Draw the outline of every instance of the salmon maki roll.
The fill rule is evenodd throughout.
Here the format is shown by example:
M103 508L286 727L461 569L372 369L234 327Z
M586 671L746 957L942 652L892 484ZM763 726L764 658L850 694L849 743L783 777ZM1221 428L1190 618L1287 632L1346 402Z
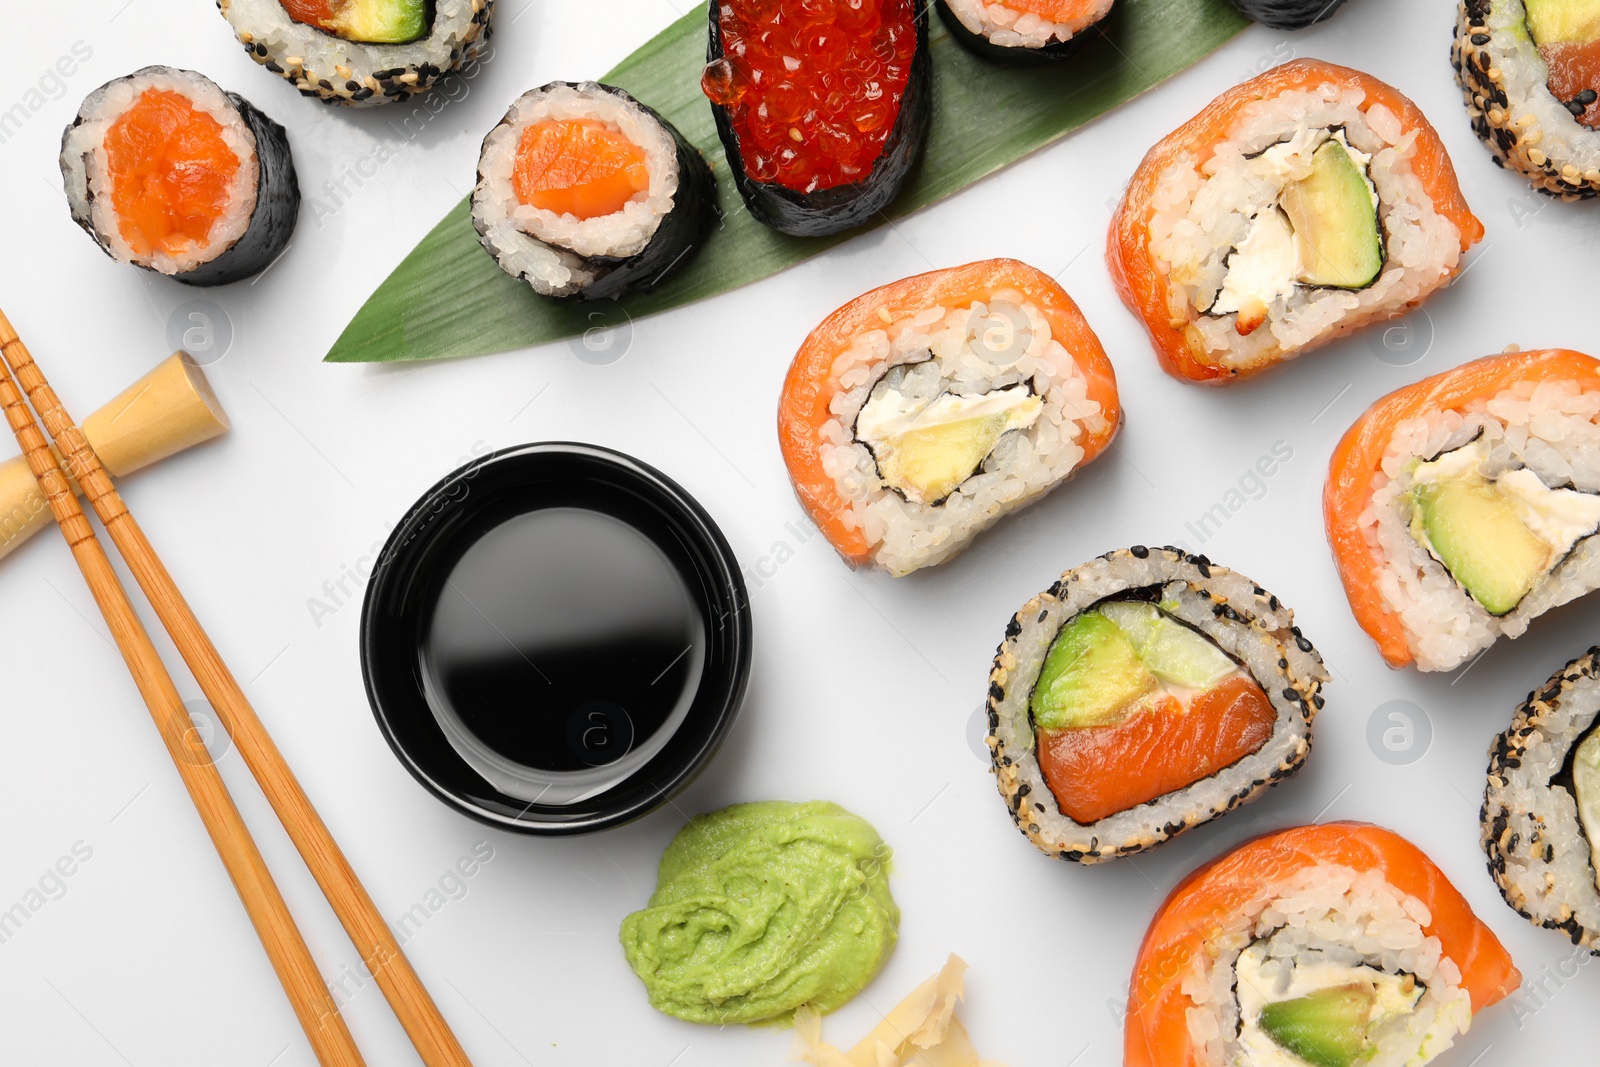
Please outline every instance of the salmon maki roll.
M958 43L982 58L1008 65L1037 64L1068 58L1102 35L1102 28L1112 9L1114 0L937 0L937 11Z
M1042 851L1068 861L1094 863L1138 853L1242 805L1298 770L1309 754L1312 721L1324 703L1320 688L1329 680L1321 660L1282 602L1248 578L1176 550L1133 546L1072 570L1013 615L990 672L987 739L1001 795L1020 831Z
M1327 534L1353 612L1390 666L1435 671L1456 669L1502 637L1520 637L1536 617L1600 586L1600 382L1600 361L1566 349L1504 354L1468 363L1380 398L1346 433L1333 454L1323 499Z
M995 259L915 276L873 290L834 312L805 339L786 376L777 423L782 452L799 500L824 535L851 566L877 565L897 576L944 562L1002 516L1040 498L1106 449L1120 424L1121 410L1113 369L1097 337L1067 293L1047 274L1015 260Z
M481 244L501 269L544 296L602 299L651 288L685 264L703 242L716 212L715 182L702 155L675 127L622 89L595 83L553 82L521 95L483 142L471 204L471 218Z
M1373 825L1339 822L1284 830L1257 839L1193 873L1174 890L1150 924L1135 965L1125 1026L1124 1067L1419 1067L1434 1060L1470 1027L1473 1016L1517 990L1522 980L1508 953L1438 867L1403 837Z
M1107 261L1127 307L1144 321L1166 371L1184 381L1226 385L1415 304L1449 282L1461 268L1463 255L1485 232L1462 198L1454 169L1436 132L1411 100L1368 74L1314 60L1290 62L1230 90L1151 150L1135 174L1110 227Z
M254 275L271 265L287 247L297 220L301 196L285 130L237 94L229 93L198 72L152 65L101 86L87 97L63 135L59 162L72 219L112 258L197 286L225 284Z
M1600 854L1600 648L1595 648L1565 666L1531 695L1516 712L1509 729L1493 741L1481 818L1481 839L1490 872L1509 905L1536 925L1560 932L1574 944L1600 954L1600 864L1595 857Z

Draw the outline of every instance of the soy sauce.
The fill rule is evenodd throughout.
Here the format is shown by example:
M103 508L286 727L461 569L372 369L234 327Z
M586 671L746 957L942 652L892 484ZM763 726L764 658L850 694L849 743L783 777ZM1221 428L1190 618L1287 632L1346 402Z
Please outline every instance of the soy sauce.
M446 571L419 645L422 680L436 718L461 756L503 793L544 804L573 803L623 779L665 744L693 701L705 662L705 623L680 570L646 534L614 516L579 507L555 506L513 515L472 539Z

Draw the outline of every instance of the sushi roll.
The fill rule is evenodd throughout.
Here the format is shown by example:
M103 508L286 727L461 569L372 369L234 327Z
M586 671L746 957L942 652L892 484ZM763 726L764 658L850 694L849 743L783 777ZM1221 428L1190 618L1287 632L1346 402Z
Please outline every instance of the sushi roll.
M948 560L1002 516L1039 498L1105 450L1121 423L1121 409L1113 370L1096 336L1070 298L1050 276L1014 260L996 259L915 276L871 291L834 312L808 336L787 373L779 408L779 443L798 497L810 517L850 566L876 565L898 576Z
M217 0L218 7L253 60L290 82L302 95L337 104L369 106L400 100L430 88L442 78L476 60L487 49L493 0Z
M937 10L955 40L977 56L1000 63L1018 65L1045 63L1070 57L1102 35L1104 22L1112 10L1114 0L936 0Z
M701 79L738 190L752 216L767 226L797 236L825 236L863 225L894 201L920 153L931 118L931 67L924 0L841 0L835 5L808 0L722 0L710 4L708 62Z
M1600 855L1600 648L1595 648L1564 667L1518 709L1510 726L1491 746L1486 791L1481 815L1482 839L1490 871L1508 905L1536 925L1563 932L1574 944L1600 955L1600 887L1595 856Z
M1287 63L1230 90L1149 152L1135 174L1111 225L1107 259L1127 307L1143 320L1167 372L1182 380L1205 384L1229 384L1423 300L1458 274L1465 252L1483 236L1483 226L1467 207L1441 140L1415 105L1396 90L1364 73L1310 59Z
M1522 173L1540 191L1568 200L1600 196L1600 0L1461 0L1452 55L1473 128L1500 165Z
M483 142L471 204L472 221L482 244L503 271L528 283L539 294L554 297L612 298L628 291L647 289L684 264L702 241L716 213L715 187L709 168L697 149L661 116L620 89L595 83L553 82L522 95Z
M63 135L60 164L71 217L112 258L198 286L225 284L256 274L274 262L290 242L301 198L285 130L236 94L226 92L200 73L163 66L150 66L107 83L89 94Z
M1291 30L1304 28L1332 17L1346 0L1231 0L1246 17L1275 29Z
M1020 831L1042 851L1068 861L1096 863L1144 851L1248 802L1300 769L1310 750L1312 721L1323 704L1320 688L1329 680L1321 660L1282 602L1247 578L1171 548L1117 550L1067 573L1013 616L995 658L988 694L989 747L1001 795Z
M1337 822L1289 829L1256 839L1191 874L1172 892L1154 918L1135 961L1126 1020L1123 1067L1416 1067L1433 1061L1469 1029L1475 1015L1513 993L1522 979L1509 954L1442 871L1416 847L1392 831L1361 823Z
M1373 404L1346 433L1334 452L1324 493L1324 515L1328 537L1354 615L1392 668L1414 664L1423 671L1451 670L1471 660L1501 637L1521 637L1533 619L1600 586L1600 375L1600 362L1579 352L1550 350L1510 353L1471 362L1392 393Z

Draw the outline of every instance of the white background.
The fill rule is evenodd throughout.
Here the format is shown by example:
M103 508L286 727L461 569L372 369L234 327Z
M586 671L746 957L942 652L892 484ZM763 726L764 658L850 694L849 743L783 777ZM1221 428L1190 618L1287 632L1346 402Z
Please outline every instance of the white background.
M80 419L168 353L168 317L187 299L212 299L232 322L232 348L209 372L235 427L227 437L126 481L124 491L379 904L394 922L482 840L495 857L409 940L406 948L477 1064L761 1065L783 1062L790 1037L769 1028L700 1029L653 1012L615 941L620 919L647 900L658 855L688 814L755 798L831 798L869 818L896 850L894 892L904 911L901 945L877 982L827 1024L845 1045L955 950L972 963L966 1019L982 1051L1015 1067L1120 1063L1120 1004L1138 939L1163 895L1186 871L1258 832L1320 818L1373 819L1414 838L1440 863L1543 989L1483 1014L1449 1064L1560 1063L1591 1057L1599 1032L1600 967L1578 968L1560 936L1532 928L1501 903L1476 844L1486 747L1524 694L1600 637L1600 599L1561 610L1451 677L1390 672L1350 616L1324 540L1318 501L1331 446L1367 403L1404 383L1509 345L1594 347L1596 208L1547 202L1498 169L1470 132L1447 59L1454 5L1443 0L1354 0L1329 24L1294 36L1256 27L1156 92L963 194L746 290L637 323L623 358L597 366L564 344L452 363L391 368L322 365L320 358L369 292L471 184L478 142L518 93L551 79L597 77L677 16L688 0L500 0L493 62L416 135L397 132L399 114L327 109L251 63L207 0L11 4L0 46L0 110L26 100L34 114L0 149L0 301ZM356 651L359 598L336 606L322 589L370 551L416 495L472 452L537 439L581 439L620 448L662 468L705 502L751 574L757 636L754 685L742 718L712 768L674 804L631 826L575 841L535 840L484 829L438 804L398 765L379 735L363 694ZM80 840L94 854L0 951L0 1063L158 1067L303 1067L313 1058L60 539L50 530L0 564L0 911L19 901ZM1114 296L1101 255L1110 206L1146 148L1228 86L1294 55L1362 66L1403 89L1438 125L1488 233L1464 278L1387 336L1371 330L1231 390L1199 390L1163 376L1140 327ZM1112 547L1179 540L1252 577L1289 603L1335 673L1307 770L1257 804L1142 858L1083 869L1039 856L1014 830L976 747L988 660L1012 611L1062 571ZM1059 273L1112 353L1129 417L1115 451L953 563L906 580L849 572L806 525L789 489L772 426L782 373L808 328L864 289L912 273L1001 254ZM288 126L307 203L289 253L257 282L202 293L109 261L68 219L55 162L59 134L83 96L102 82L154 61L201 70ZM417 1062L375 986L355 987L357 958L234 753L221 764L330 980L344 980L349 1024L374 1066ZM1280 441L1294 457L1207 542L1186 529ZM1369 719L1397 699L1432 740L1409 767L1386 764L1368 743ZM324 187L383 146L394 156L346 197ZM80 40L93 56L63 87L39 79ZM338 609L317 624L307 602L316 596Z

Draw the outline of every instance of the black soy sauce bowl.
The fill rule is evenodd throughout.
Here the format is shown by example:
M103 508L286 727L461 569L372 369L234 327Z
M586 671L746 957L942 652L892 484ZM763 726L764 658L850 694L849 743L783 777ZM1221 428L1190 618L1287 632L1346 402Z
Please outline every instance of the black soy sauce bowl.
M656 469L619 452L582 443L548 442L507 448L472 461L445 477L417 501L390 535L367 590L361 624L361 661L366 688L378 725L400 761L424 787L457 811L502 829L538 835L572 835L615 827L654 810L688 785L715 754L737 716L747 688L751 665L752 623L745 586L735 556L714 521L686 491ZM670 560L698 610L704 634L704 665L685 716L662 748L625 779L592 797L557 805L533 803L503 793L471 767L446 735L430 701L423 651L426 631L452 568L466 550L491 531L516 517L547 508L580 508L618 519L647 537Z

